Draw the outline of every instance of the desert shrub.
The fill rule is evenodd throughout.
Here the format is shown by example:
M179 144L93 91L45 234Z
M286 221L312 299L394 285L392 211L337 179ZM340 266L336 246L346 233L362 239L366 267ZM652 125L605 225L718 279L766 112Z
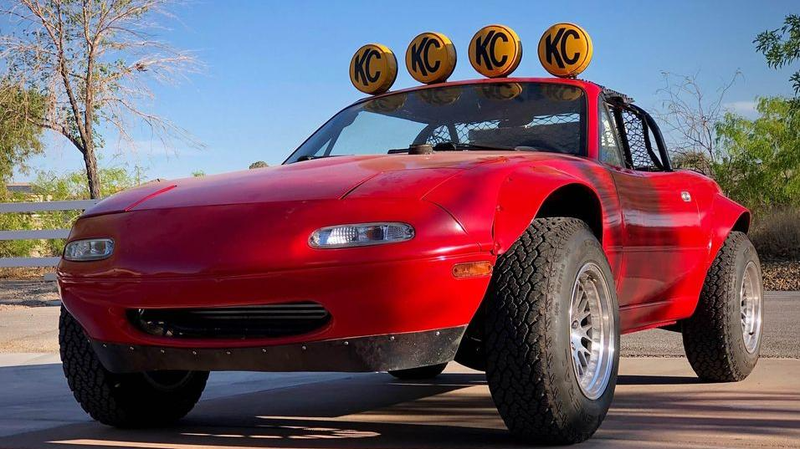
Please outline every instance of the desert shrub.
M800 260L800 208L788 208L786 209L774 209L760 214L758 219L754 221L750 234L751 239L762 259L774 261Z
M793 113L793 103L790 98L760 98L756 107L760 117L752 120L728 112L716 128L721 158L713 165L713 175L727 195L763 216L769 217L768 211L778 208L800 208L800 114Z
M30 230L35 229L34 218L32 214L26 213L2 213L0 216L0 230ZM36 246L36 241L23 240L21 241L0 241L0 257L25 257L29 256ZM25 200L23 196L18 194L9 194L0 200L4 202L17 202Z
M79 171L64 174L51 172L40 172L33 183L33 195L17 194L5 194L1 201L8 202L15 201L19 202L73 200L89 199L84 172ZM72 211L43 211L31 213L10 213L0 214L0 230L69 229L82 212L73 209ZM64 240L60 239L45 240L0 241L0 257L43 257L58 256L63 252ZM105 168L100 170L103 196L108 196L140 183L139 178L124 168Z
M39 172L37 178L33 183L34 191L37 195L50 201L67 200L80 200L89 198L89 192L86 183L85 173L81 171L69 172L71 173L62 174L51 172ZM132 172L123 167L101 168L99 172L102 181L101 190L102 197L109 196L140 183L139 178ZM48 211L37 214L40 229L69 229L81 214L81 211ZM45 240L40 248L43 256L56 256L62 253L65 242L61 240ZM135 173L139 174L141 170L137 169Z
M713 165L709 157L702 153L694 151L687 151L689 152L675 153L671 154L671 163L673 168L678 169L683 169L692 170L703 174L707 176L713 176L712 169Z

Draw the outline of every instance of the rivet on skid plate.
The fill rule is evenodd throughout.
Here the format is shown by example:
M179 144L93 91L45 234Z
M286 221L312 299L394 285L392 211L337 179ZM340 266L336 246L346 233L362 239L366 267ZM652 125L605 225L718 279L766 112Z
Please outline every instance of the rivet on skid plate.
M196 351L192 351L192 354L196 356L197 354L197 352Z
M347 346L349 345L349 341L344 341L344 345Z
M307 348L304 344L301 348L303 351L307 350Z
M161 349L160 352L161 354L165 354L165 350L163 349Z
M395 337L394 336L390 336L390 341L394 341L395 339Z
M435 334L436 336L440 336L440 331L436 331Z
M103 348L107 348L107 344L103 344L102 346Z
M129 347L130 350L133 351L135 350L133 346Z
M231 355L231 352L230 351L226 351L227 356L228 355Z
M262 349L262 353L266 353L268 351L266 349Z

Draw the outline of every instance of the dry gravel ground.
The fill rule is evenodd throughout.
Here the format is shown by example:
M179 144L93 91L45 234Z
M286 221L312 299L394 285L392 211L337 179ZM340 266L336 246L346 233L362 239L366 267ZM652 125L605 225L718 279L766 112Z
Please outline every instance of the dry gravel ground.
M0 305L0 353L37 352L58 352L57 330L59 313L59 306L32 307L16 305Z
M765 290L790 291L800 291L800 261L783 261L781 262L762 262L762 268L764 283Z
M5 305L18 305L35 306L58 305L59 301L59 295L56 282L47 282L39 280L0 280L0 304Z

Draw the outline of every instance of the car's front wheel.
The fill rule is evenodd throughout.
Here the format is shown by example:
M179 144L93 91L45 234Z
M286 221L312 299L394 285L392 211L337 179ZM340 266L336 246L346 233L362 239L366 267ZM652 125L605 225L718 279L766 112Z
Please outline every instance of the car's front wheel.
M612 400L616 383L619 357L619 324L617 299L609 264L598 241L584 222L570 218L547 218L535 220L509 251L499 257L486 301L486 374L492 396L500 414L509 429L516 436L533 444L570 444L586 440L597 430L606 415Z
M205 387L209 372L177 371L163 371L144 373L118 374L110 372L103 367L93 350L80 324L62 306L59 327L59 343L64 372L71 390L83 409L94 419L105 424L120 427L144 427L169 425L186 415L198 401Z

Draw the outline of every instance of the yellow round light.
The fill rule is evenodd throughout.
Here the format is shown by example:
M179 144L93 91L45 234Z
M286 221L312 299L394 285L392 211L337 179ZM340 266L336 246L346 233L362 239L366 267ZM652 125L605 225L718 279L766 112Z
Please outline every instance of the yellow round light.
M542 88L543 95L553 102L569 102L577 100L583 95L583 91L579 88L562 84L545 84Z
M485 98L492 100L507 101L515 98L521 94L523 90L522 85L518 83L491 83L478 86L480 94Z
M579 26L571 23L559 23L550 27L541 37L538 47L538 54L541 64L551 74L558 77L574 78L588 67L593 55L593 46L589 34Z
M445 105L455 103L461 96L462 89L458 87L444 87L446 88L424 89L417 91L417 94L422 101L437 106Z
M398 110L404 106L406 99L406 95L391 95L383 97L376 98L364 104L364 108L372 112L383 113L390 113Z
M474 69L484 76L492 78L509 76L518 66L522 57L522 44L518 35L511 29L502 25L489 25L478 31L473 37L469 46L469 56L470 62Z
M360 91L369 94L379 94L388 91L396 79L397 73L397 62L394 53L386 46L379 44L367 44L358 49L351 60L349 71L351 83Z
M441 33L425 32L415 37L409 45L405 57L407 69L413 78L420 82L428 84L443 82L452 74L455 68L457 59L455 47L450 39Z

